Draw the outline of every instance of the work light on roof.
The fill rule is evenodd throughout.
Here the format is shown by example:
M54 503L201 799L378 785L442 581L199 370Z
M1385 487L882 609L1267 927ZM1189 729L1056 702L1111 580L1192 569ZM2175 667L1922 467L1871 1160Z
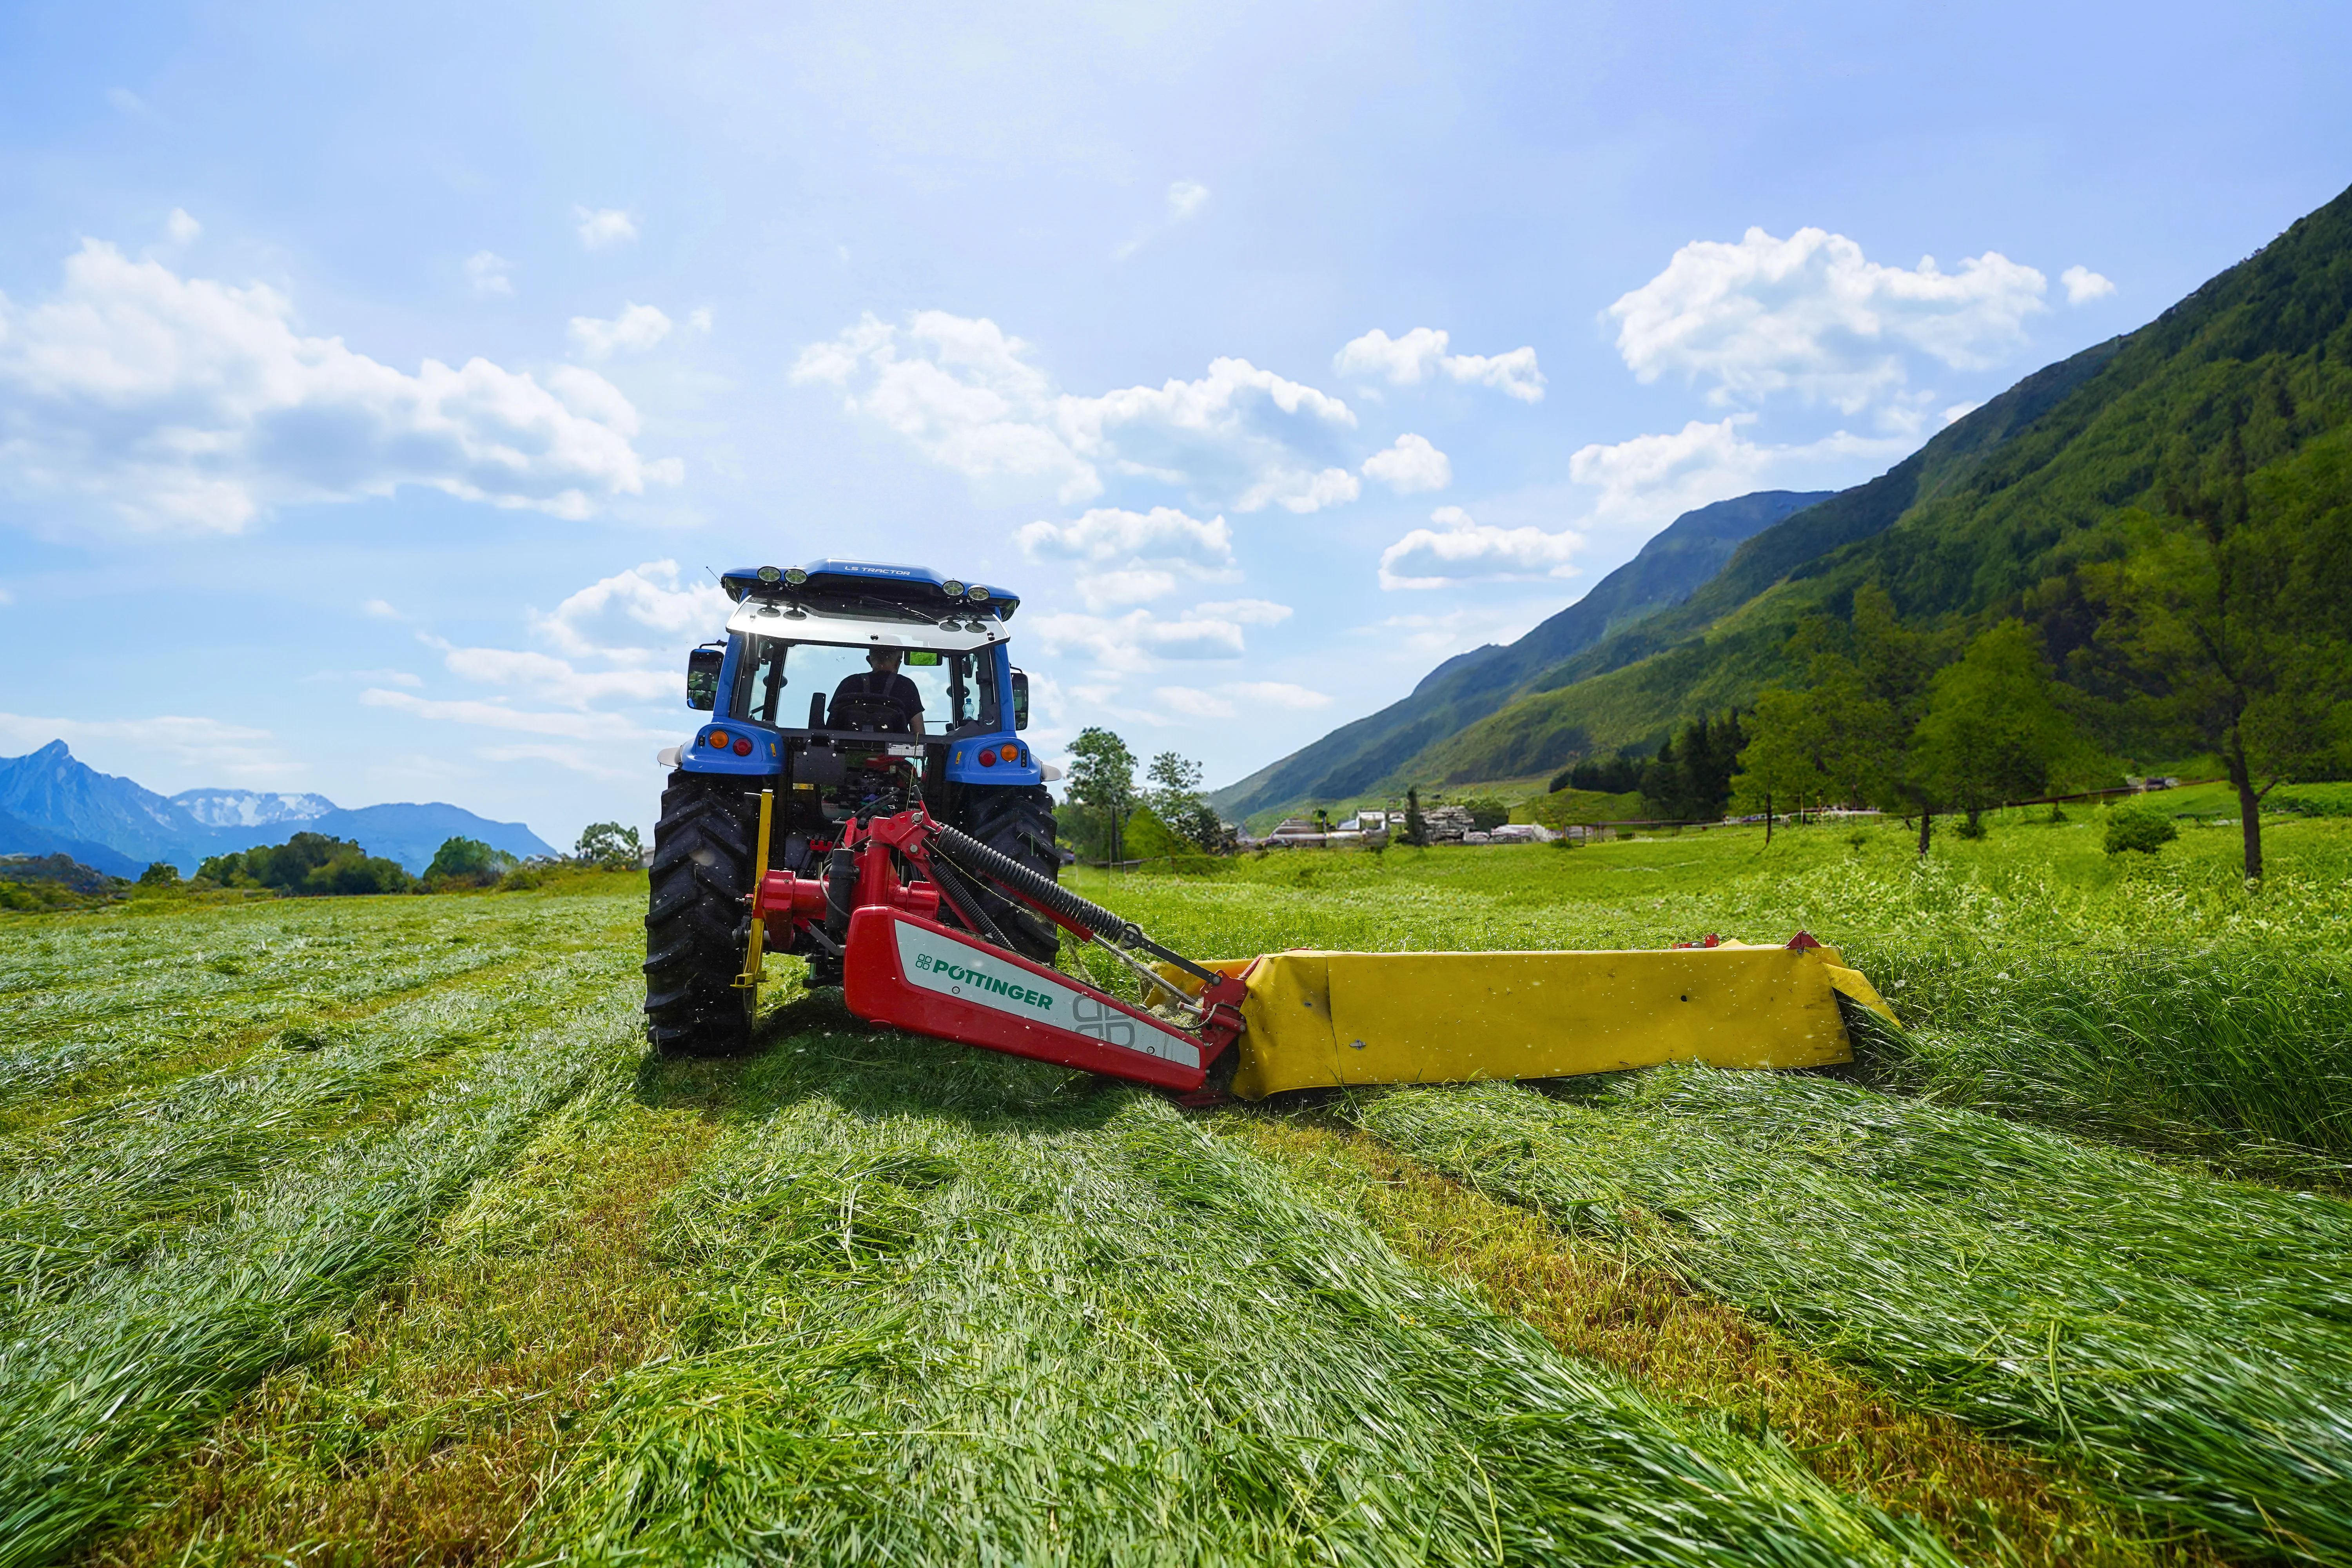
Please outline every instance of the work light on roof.
M960 581L950 579L941 584L943 592L950 597L961 597L965 590L965 584Z
M804 584L808 579L808 574L801 568L795 567L783 573L783 581L790 585L798 586Z
M756 575L761 582L772 584L778 582L782 576L781 570L772 565L766 565L758 569Z
M986 602L990 597L989 591L983 586L974 584L969 589L968 596L971 601L976 603Z

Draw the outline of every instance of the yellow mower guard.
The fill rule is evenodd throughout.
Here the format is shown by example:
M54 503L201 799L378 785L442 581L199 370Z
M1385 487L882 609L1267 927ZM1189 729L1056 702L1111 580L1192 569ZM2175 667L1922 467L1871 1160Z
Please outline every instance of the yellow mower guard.
M1845 965L1834 949L1724 945L1651 951L1369 953L1299 951L1208 964L1221 973L1243 974L1248 986L1234 1093L1247 1100L1303 1088L1571 1076L1685 1060L1738 1068L1804 1068L1852 1060L1850 1042L1835 997L1841 993L1894 1020L1893 1012L1859 972Z

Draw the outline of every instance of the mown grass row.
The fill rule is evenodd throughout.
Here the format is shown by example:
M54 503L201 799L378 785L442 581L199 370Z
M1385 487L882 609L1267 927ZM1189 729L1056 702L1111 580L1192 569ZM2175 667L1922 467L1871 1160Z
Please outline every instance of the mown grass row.
M2029 1568L2183 1568L2212 1561L2201 1540L2168 1530L2154 1536L2046 1456L1902 1402L1861 1370L1828 1360L1781 1332L1596 1234L1564 1230L1536 1211L1477 1191L1322 1112L1297 1108L1222 1114L1210 1124L1282 1168L1293 1180L1352 1209L1404 1257L1484 1292L1498 1309L1530 1323L1566 1352L1609 1365L1660 1396L1719 1412L1738 1430L1774 1435L1826 1483L1931 1523L1965 1560Z
M226 1068L187 1076L151 1093L126 1097L1 1146L13 1168L0 1181L0 1333L16 1315L71 1295L95 1269L129 1263L183 1226L212 1217L267 1173L318 1157L344 1141L395 1121L466 1058L509 1035L517 1019L543 1017L610 985L612 964L605 959L573 954L499 985L453 984L380 1012L347 1030L312 1029Z
M467 899L356 910L335 900L305 900L7 920L0 982L0 1120L18 1125L56 1115L61 1103L121 1092L199 1067L219 1066L286 1029L313 1028L393 998L468 974L528 963L552 948L573 945L577 933L541 902Z
M528 981L509 984L480 974L440 994L390 1008L343 1033L310 1027L294 1046L226 1071L195 1074L152 1093L124 1092L66 1123L39 1126L10 1141L4 1279L9 1313L0 1335L0 1564L47 1561L140 1510L151 1467L182 1449L271 1369L317 1354L361 1291L404 1272L426 1227L478 1178L503 1166L542 1118L593 1080L622 1075L639 1051L633 955L609 927L623 909L576 899L561 910L514 910L530 921L568 918L579 955L548 954ZM399 946L421 928L393 918L373 983L409 989L429 982ZM141 1013L152 1002L137 985L67 1003L85 1016ZM304 1016L264 962L251 991ZM366 994L368 965L346 963L347 994ZM64 936L103 937L119 917L88 920ZM346 931L369 935L368 910L341 912ZM231 918L197 940L237 940Z
M1665 1268L1929 1408L2062 1455L2096 1487L2159 1526L2202 1531L2231 1554L2352 1561L2352 1205L2226 1182L1995 1118L1821 1079L1667 1068L1548 1093L1506 1085L1368 1094L1349 1110L1360 1125L1406 1154Z
M690 1303L676 1353L618 1379L585 1444L526 1531L536 1555L568 1562L821 1561L1422 1563L1517 1560L1803 1563L1950 1561L1933 1539L1825 1486L1778 1448L1665 1407L1395 1257L1353 1216L1306 1198L1274 1169L1186 1122L1161 1100L1014 1061L899 1037L814 1029L814 1010L745 1078L755 1116L671 1196L662 1237Z

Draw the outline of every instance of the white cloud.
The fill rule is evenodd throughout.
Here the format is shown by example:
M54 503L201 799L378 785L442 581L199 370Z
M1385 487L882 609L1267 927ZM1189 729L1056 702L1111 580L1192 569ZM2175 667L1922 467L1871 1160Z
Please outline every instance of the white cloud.
M583 710L601 701L656 702L682 693L682 677L673 672L647 668L583 670L564 660L532 651L442 646L446 668L454 674L483 685L523 691L535 699Z
M486 760L499 763L523 762L550 764L588 776L624 781L643 781L646 772L642 763L616 766L611 761L600 761L582 752L577 746L546 742L528 742L480 748L477 754Z
M644 352L656 345L672 330L673 322L667 314L656 307L625 302L621 313L612 321L577 316L570 320L568 332L586 359L603 361L617 351Z
M1178 584L1174 574L1156 569L1133 567L1084 574L1077 581L1078 591L1089 609L1095 611L1150 602L1172 593Z
M1584 543L1583 535L1570 530L1551 534L1533 527L1508 529L1479 524L1461 507L1439 507L1431 516L1439 529L1414 529L1381 553L1378 577L1383 590L1439 588L1467 579L1565 577L1577 574L1571 560Z
M1194 614L1246 626L1271 626L1288 618L1294 612L1292 607L1265 600L1250 598L1229 601L1205 602L1195 607Z
M561 652L572 658L597 657L638 663L667 656L719 633L732 605L716 582L690 578L681 586L681 571L676 561L659 559L614 574L569 595L549 615L532 616L533 630Z
M1205 205L1211 195L1209 188L1198 182L1181 178L1171 184L1166 195L1170 223L1181 223L1196 216Z
M1330 696L1292 683L1260 681L1229 683L1221 689L1248 703L1301 710L1328 707L1334 700Z
M0 586L0 608L15 604L15 596L12 591L5 586Z
M352 682L368 684L390 684L415 688L423 686L422 679L412 673L392 668L375 668L358 670L320 670L304 678L306 683Z
M1443 489L1452 481L1450 458L1425 438L1414 433L1399 436L1391 447L1375 455L1361 467L1364 477L1383 482L1401 494Z
M1234 717L1238 710L1230 700L1199 689L1181 686L1162 686L1156 689L1155 695L1161 704L1189 717L1202 719L1220 719Z
M183 246L192 243L203 233L202 224L183 208L175 207L166 220L165 234L172 244Z
M1482 600L1443 614L1410 614L1391 616L1357 632L1379 640L1393 657L1401 655L1424 668L1431 658L1441 658L1484 645L1513 643L1557 608L1557 599L1547 596L1537 608L1523 604L1499 605Z
M1253 599L1201 605L1175 618L1162 618L1149 609L1137 609L1117 617L1071 614L1044 615L1032 623L1032 634L1048 653L1073 653L1087 657L1106 671L1149 669L1158 659L1215 659L1238 658L1245 651L1244 626L1270 625L1290 615L1288 607Z
M929 460L1010 498L1048 487L1065 503L1091 500L1106 488L1106 474L1157 479L1247 512L1276 503L1303 513L1356 497L1355 476L1328 463L1333 439L1357 422L1346 403L1235 358L1217 358L1202 379L1125 388L1091 397L1063 393L1030 359L1030 346L990 322L934 310L917 312L903 330L867 317L835 339L804 347L791 374L795 382L829 384L844 389L845 407L905 437Z
M1781 482L1794 487L1819 480L1822 474L1894 460L1916 444L1910 435L1879 437L1854 436L1843 430L1809 444L1773 446L1753 442L1740 433L1756 416L1741 413L1714 423L1689 421L1679 433L1644 435L1616 444L1591 444L1570 456L1570 478L1601 492L1590 518L1598 526L1635 529L1664 523L1690 510Z
M1854 241L1809 226L1781 241L1753 226L1738 244L1700 240L1683 247L1655 279L1619 299L1606 313L1619 323L1617 344L1626 363L1645 384L1670 373L1712 383L1708 398L1720 405L1788 393L1854 413L1901 390L1907 377L1903 355L1915 350L1956 369L1986 369L2023 344L2026 318L2042 310L2046 281L2041 273L1992 251L1964 260L1958 274L1942 273L1928 257L1914 270L1871 263Z
M1297 712L1328 707L1333 700L1328 695L1286 681L1225 682L1211 689L1182 686L1160 686L1154 693L1162 705L1193 718L1220 719L1234 717L1248 709L1278 708Z
M430 359L412 376L352 352L339 339L299 336L289 300L268 287L182 279L156 261L130 261L113 246L91 239L66 262L62 289L29 311L0 306L0 481L33 496L80 495L135 526L234 533L275 506L387 495L402 485L425 485L469 500L583 518L598 500L681 479L677 460L648 461L635 450L636 411L611 383L578 367L559 367L544 384L478 357L455 369Z
M713 313L709 308L698 308L690 312L688 319L688 324L690 330L707 333L711 330L713 323Z
M361 692L362 705L403 711L420 718L535 735L550 735L583 741L611 742L664 738L670 732L644 728L625 718L607 713L536 711L512 709L503 703L468 700L437 700L420 698L409 693L372 688Z
M12 747L26 752L59 739L103 770L117 769L152 781L159 760L174 767L183 776L211 780L225 776L243 781L283 779L298 772L298 764L282 754L270 731L198 716L171 715L120 720L40 717L0 712L0 751Z
M1947 426L1955 423L1983 405L1982 401L1970 401L1949 405L1943 411L1942 421Z
M1074 521L1059 524L1041 520L1016 530L1015 541L1029 560L1059 559L1104 563L1123 559L1181 564L1202 575L1227 572L1234 565L1230 528L1223 515L1203 521L1174 508L1160 507L1144 513L1113 508L1090 509Z
M482 250L468 258L463 266L474 293L478 298L513 297L515 290L509 274L513 264L491 251Z
M2116 293L2116 286L2108 279L2078 264L2070 267L2061 273L2060 280L2065 290L2068 303L2076 306Z
M1492 386L1522 402L1540 402L1547 383L1538 367L1535 350L1528 345L1496 356L1447 354L1449 333L1439 329L1414 328L1394 340L1377 328L1344 345L1333 362L1338 373L1368 381L1383 380L1397 385L1417 384L1442 374L1455 381Z
M609 208L593 210L584 206L576 206L577 235L583 247L593 251L619 242L634 242L639 236L634 218L625 210Z
M362 606L363 613L374 618L396 620L401 618L399 611L386 600L379 597L366 600Z

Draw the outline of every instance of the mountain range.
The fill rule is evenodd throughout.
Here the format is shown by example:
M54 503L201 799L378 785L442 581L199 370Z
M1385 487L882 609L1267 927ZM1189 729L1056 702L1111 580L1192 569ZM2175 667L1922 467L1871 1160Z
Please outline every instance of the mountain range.
M2341 505L2315 504L2310 528L2342 529L2352 506L2352 191L2347 191L2143 327L2042 369L1959 419L1875 480L1823 497L1765 491L1684 515L1579 602L1508 647L1482 648L1441 664L1402 702L1343 727L1208 797L1229 818L1255 821L1307 805L1438 786L1539 776L1586 755L1648 752L1687 720L1751 702L1763 687L1796 676L1784 647L1802 616L1849 616L1856 587L1879 583L1907 625L1967 632L2011 616L2032 625L2063 680L2074 680L2085 713L2099 716L2093 641L2099 621L2080 572L2126 550L2117 520L2134 507L2161 510L2202 486L2290 481Z
M21 757L0 759L0 854L64 854L110 875L135 877L150 863L164 860L188 875L207 857L284 840L306 830L358 842L370 853L395 859L412 873L422 873L446 838L469 837L517 857L552 855L554 850L522 824L494 822L446 803L388 804L345 810L319 795L199 787L166 798L126 778L100 773L77 760L61 739Z

